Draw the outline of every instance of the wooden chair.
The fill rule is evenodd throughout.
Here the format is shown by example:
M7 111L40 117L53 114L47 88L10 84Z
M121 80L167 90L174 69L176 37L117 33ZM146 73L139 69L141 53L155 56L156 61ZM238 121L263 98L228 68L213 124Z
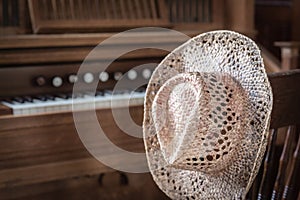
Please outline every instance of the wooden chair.
M270 81L272 86L274 98L273 110L271 116L270 132L267 150L259 173L248 195L247 199L274 200L280 199L285 200L293 200L299 198L299 186L298 181L300 177L300 139L299 135L300 113L300 89L299 85L300 81L300 70L287 71L289 72L276 73L269 75Z

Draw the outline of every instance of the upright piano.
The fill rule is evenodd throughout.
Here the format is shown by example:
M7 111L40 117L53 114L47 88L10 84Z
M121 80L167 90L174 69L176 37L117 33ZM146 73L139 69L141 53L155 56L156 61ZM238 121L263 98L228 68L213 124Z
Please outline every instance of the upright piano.
M223 27L222 11L223 7L222 1L204 0L191 0L187 1L169 0L30 0L0 0L0 199L150 199L168 199L156 186L148 173L132 173L115 170L97 160L86 148L77 132L73 117L74 113L80 113L81 117L77 123L83 124L87 133L93 131L94 125L89 116L95 114L106 136L114 145L127 151L141 153L145 151L142 138L128 135L117 123L112 112L111 104L116 105L114 109L120 114L124 113L124 119L128 117L128 109L134 125L141 126L143 117L143 99L148 80L156 66L168 52L187 40L166 29L146 28L139 32L128 32L112 42L106 41L118 33L132 28L152 26L176 29L190 36L205 31ZM131 50L121 55L115 56L122 48ZM76 84L80 84L80 90L73 90ZM120 165L126 160L117 157ZM136 163L131 165L145 165L145 163ZM127 84L118 84L122 80ZM101 47L97 52L98 43Z

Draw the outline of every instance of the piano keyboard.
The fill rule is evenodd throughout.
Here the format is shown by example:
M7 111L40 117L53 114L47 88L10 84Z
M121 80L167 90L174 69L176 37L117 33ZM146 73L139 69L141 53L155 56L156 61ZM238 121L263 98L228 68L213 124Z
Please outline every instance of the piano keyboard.
M46 95L33 97L26 96L24 97L19 97L8 100L2 101L2 105L3 104L11 108L13 112L13 115L30 115L37 114L58 112L79 111L95 109L102 109L114 107L123 107L132 106L143 105L144 101L145 91L135 92L129 92L125 91L112 94L112 91L98 91L94 94L89 93L75 94Z

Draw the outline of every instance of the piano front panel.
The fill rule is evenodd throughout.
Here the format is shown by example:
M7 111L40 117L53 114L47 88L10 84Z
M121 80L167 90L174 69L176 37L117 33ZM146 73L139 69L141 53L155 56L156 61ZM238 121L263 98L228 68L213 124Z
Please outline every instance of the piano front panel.
M114 170L103 165L89 154L81 142L74 126L72 115L69 111L65 113L29 116L21 116L17 117L9 116L1 120L2 124L0 132L0 139L3 145L0 151L1 158L0 167L0 195L8 194L7 190L14 190L18 191L18 195L28 192L23 188L29 188L42 187L48 182L51 186L51 182L57 182L56 188L52 185L52 190L59 190L62 183L69 182L73 178L78 176L81 181L86 175L93 176L104 174L109 177ZM118 128L109 109L97 110L98 121L109 139L117 146L125 150L133 152L144 152L144 147L142 139L129 136ZM130 192L133 187L137 187L134 182L129 181L128 185L126 189L120 185L114 189L100 195L97 191L92 195L99 195L100 199L104 199L112 195L116 195L120 189L128 192L128 199L134 199ZM131 116L138 125L142 124L143 106L130 107ZM84 124L88 131L89 124L88 117L91 111L82 111L83 119L79 122ZM156 187L153 182L149 182L147 187L154 187L154 194L158 195L162 195ZM140 192L143 187L143 183L136 188ZM92 185L98 184L101 191L101 184L93 182ZM74 190L72 188L68 188L66 192ZM143 163L132 163L138 165ZM142 177L147 175L140 174ZM125 194L124 198L127 198Z

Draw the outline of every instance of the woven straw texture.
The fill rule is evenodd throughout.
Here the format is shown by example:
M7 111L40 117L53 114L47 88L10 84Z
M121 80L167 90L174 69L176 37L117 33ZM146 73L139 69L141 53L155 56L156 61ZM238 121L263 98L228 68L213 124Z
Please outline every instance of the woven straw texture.
M170 53L158 66L151 77L146 93L143 129L144 133L144 140L149 167L154 180L161 190L165 192L171 199L244 199L258 171L266 146L270 116L272 105L272 94L259 49L253 41L243 35L229 31L215 31L206 33L193 38Z

